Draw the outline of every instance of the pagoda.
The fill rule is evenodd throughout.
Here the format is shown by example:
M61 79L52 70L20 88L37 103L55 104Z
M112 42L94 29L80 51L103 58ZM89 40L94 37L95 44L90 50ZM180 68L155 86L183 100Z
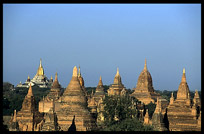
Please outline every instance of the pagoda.
M52 80L49 80L44 73L44 70L42 64L42 59L40 59L40 64L38 68L37 72L33 79L30 79L29 75L25 83L22 84L21 82L16 86L19 87L24 87L29 88L30 83L31 85L32 86L37 85L38 87L43 88L50 88L52 84Z
M130 95L133 96L139 100L140 101L147 105L147 104L151 103L149 102L155 103L158 96L160 99L160 94L159 94L154 91L152 80L151 74L149 72L147 68L146 60L145 58L145 63L143 71L141 72L139 77L138 80L136 87L137 88L133 88L134 92Z
M87 108L87 103L86 99L85 94L80 84L78 77L77 71L77 67L75 66L73 69L73 73L72 78L66 89L61 97L61 103L60 101L61 106L59 111L56 111L57 116L58 120L58 124L61 130L66 131L68 131L69 128L73 122L73 117L75 117L74 122L76 126L76 131L89 131L93 130L96 126L95 122Z
M190 97L190 93L188 85L186 80L185 69L183 69L183 73L181 81L178 89L177 96L176 100L173 99L173 93L170 101L171 101L169 105L167 110L167 114L169 122L169 130L172 131L200 131L200 129L198 129L202 126L199 126L197 117L200 115L197 112L196 105L191 103Z
M17 120L19 126L19 130L22 131L32 131L36 130L35 128L37 125L38 124L43 120L43 116L37 111L35 104L35 100L32 92L32 89L31 84L28 91L28 94L26 95L24 100L22 106L21 110L17 112L17 114L14 113L16 119L14 120Z
M100 99L104 97L105 95L103 84L101 76L100 77L98 84L96 88L96 90L93 96L94 100L95 98L96 103L98 103Z
M39 103L39 112L47 113L51 110L49 109L52 108L53 104L54 103L58 102L60 98L61 92L61 86L58 81L58 76L56 72L55 77L55 79L50 90L50 91L46 97L43 97L43 101L42 99ZM56 105L54 110L57 111L59 108L59 104L54 104Z
M114 83L110 85L109 89L107 90L108 94L108 96L115 95L122 95L121 92L124 88L125 89L124 85L122 83L121 77L119 73L119 69L117 67L117 72L114 79Z

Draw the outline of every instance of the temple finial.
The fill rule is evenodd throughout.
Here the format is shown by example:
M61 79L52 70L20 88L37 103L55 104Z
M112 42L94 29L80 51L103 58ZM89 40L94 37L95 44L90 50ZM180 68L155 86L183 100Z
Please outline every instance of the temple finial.
M171 96L173 99L173 93L172 91Z
M185 69L184 67L183 70L182 82L186 82Z
M30 85L27 96L33 96L31 84Z
M120 75L119 74L119 68L117 66L117 71L116 76Z
M42 59L40 57L40 67L42 67Z
M146 57L145 60L144 70L147 70L147 68Z
M183 68L183 74L185 74L185 68Z
M56 81L58 76L57 72L56 71L55 78Z
M77 77L77 68L76 65L73 69L73 77Z
M28 74L28 79L30 79L29 75Z
M78 76L81 76L80 68L80 64L79 67L78 71L79 69Z
M100 75L100 79L98 85L98 86L102 86L103 85L101 76Z

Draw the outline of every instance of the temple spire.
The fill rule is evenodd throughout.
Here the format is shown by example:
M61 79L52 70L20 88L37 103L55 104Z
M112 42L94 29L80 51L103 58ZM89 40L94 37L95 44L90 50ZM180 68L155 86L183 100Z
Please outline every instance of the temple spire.
M82 76L81 75L80 68L80 64L79 66L79 70L78 68L79 72L78 73L78 77Z
M58 79L58 75L56 71L55 77L55 81L59 80Z
M182 82L186 82L185 69L184 67L183 70Z
M30 79L29 74L27 79Z
M119 68L117 66L117 71L116 76L119 76Z
M103 85L101 76L100 75L100 79L98 85L98 86L102 86Z
M33 96L31 84L30 85L27 96Z
M148 70L147 69L146 58L145 59L144 71Z
M77 68L76 65L73 69L73 77L77 77Z
M42 59L40 57L40 67L42 67Z

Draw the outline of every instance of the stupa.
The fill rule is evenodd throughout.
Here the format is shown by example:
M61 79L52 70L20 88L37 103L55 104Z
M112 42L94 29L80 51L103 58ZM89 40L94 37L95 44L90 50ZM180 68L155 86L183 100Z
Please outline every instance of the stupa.
M53 104L54 103L59 101L61 93L61 87L58 81L58 76L56 72L55 77L55 79L50 90L49 94L39 102L39 112L47 113L51 110L49 109L52 108ZM56 105L55 103L55 109L53 110L57 111L60 107L58 102Z
M28 77L25 83L22 84L21 82L16 86L19 87L24 87L28 88L31 83L31 86L37 85L38 87L43 88L50 88L52 84L52 80L49 80L44 73L44 70L42 64L42 59L40 59L40 64L38 68L37 72L33 79L31 80L29 76Z
M32 89L31 84L28 91L28 94L26 95L24 100L22 106L21 110L17 112L16 119L18 123L19 127L19 130L22 131L32 131L36 130L35 127L37 126L34 126L38 124L43 120L43 116L37 111L35 104L35 100L32 92Z
M196 112L196 108L194 104L193 106L190 99L190 93L188 85L186 80L185 69L183 69L183 75L178 89L177 96L176 100L174 101L172 97L170 98L172 98L167 110L167 114L169 122L169 130L172 131L200 131L199 129L200 125L199 127L197 123L198 122L196 117L198 116Z
M76 131L88 131L93 130L96 126L96 125L89 111L88 112L86 97L85 99L85 94L80 84L77 73L77 68L76 65L73 69L73 73L72 78L69 84L63 94L61 98L61 103L60 101L61 107L59 111L56 111L58 120L58 124L61 129L61 130L66 131L68 130L72 123L73 119L74 116L75 118Z
M156 108L153 114L152 119L151 121L153 126L155 130L160 131L167 131L167 127L166 129L164 121L164 115L163 117L162 112L161 99L160 101L157 97L157 103Z
M95 100L98 105L99 100L105 96L104 88L103 85L102 78L101 75L97 86L94 94L93 97Z
M121 91L125 88L123 84L122 83L121 77L119 73L119 68L117 68L117 72L114 79L114 83L110 85L109 89L107 90L108 94L108 96L115 95L121 95Z
M147 105L147 104L151 103L149 102L155 103L158 96L160 99L160 94L159 94L154 91L152 80L151 74L149 72L147 68L146 60L145 58L145 63L143 71L141 72L139 77L138 80L136 87L137 88L133 88L134 92L130 95L133 96L139 100L140 101Z

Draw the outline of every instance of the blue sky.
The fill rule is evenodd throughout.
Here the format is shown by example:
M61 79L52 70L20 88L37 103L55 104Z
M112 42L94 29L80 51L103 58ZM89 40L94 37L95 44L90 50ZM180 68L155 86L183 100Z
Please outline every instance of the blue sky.
M147 67L152 77L155 90L177 90L182 76L182 70L185 66L187 80L190 90L201 89L201 4L3 4L3 82L9 81L16 86L20 81L25 82L28 76L33 78L37 71L39 64L40 58L42 58L42 64L44 68L45 75L49 78L58 72L58 79L61 85L65 88L69 83L72 76L72 71L74 66L81 66L81 72L85 82L85 86L97 86L101 74L103 83L107 85L112 84L118 66L123 84L128 88L132 88L136 86L139 75L143 69L145 58L147 59Z

